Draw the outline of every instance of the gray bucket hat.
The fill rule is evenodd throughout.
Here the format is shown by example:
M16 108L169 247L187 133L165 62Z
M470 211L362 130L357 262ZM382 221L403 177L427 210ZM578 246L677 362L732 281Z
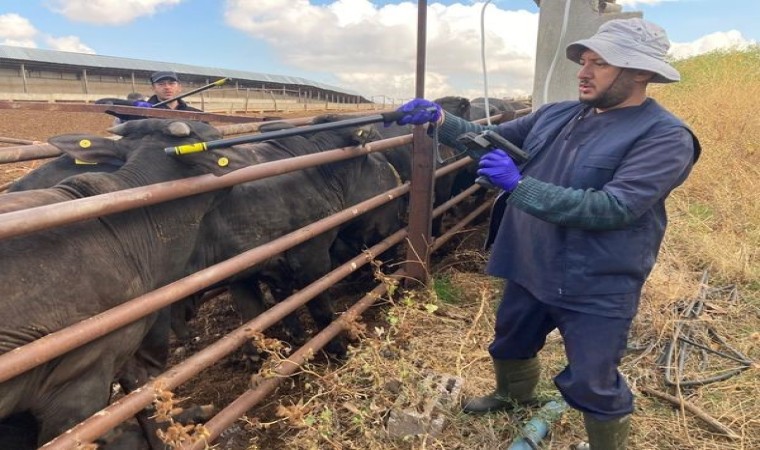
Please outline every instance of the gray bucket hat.
M609 20L601 25L596 34L587 39L583 39L569 44L566 49L567 58L575 62L580 61L581 54L587 49L594 51L610 64L617 67L644 70L654 72L654 77L649 81L659 83L667 83L680 81L680 73L665 60L670 43L664 29L657 25L639 18Z

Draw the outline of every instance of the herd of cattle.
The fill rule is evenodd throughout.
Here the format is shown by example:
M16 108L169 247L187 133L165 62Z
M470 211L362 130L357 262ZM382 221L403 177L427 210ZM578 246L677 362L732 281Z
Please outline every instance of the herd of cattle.
M29 234L0 240L0 306L4 320L0 321L0 355L257 246L393 188L411 178L411 147L406 146L285 174ZM54 137L49 142L65 153L17 181L0 198L0 214L43 205L211 173L221 175L246 166L355 145L356 129L348 127L170 157L162 150L167 147L221 139L219 131L204 122L146 119L125 122L109 130L121 139L73 134ZM172 311L161 310L0 384L0 448L37 448L108 405L115 380L129 392L166 370L170 329L183 336L182 320L187 302L172 304ZM237 274L225 283L245 322L265 309L260 283L267 286L275 300L282 300L325 274L330 269L400 228L406 211L405 199L398 199ZM457 97L438 99L447 111L471 120L486 117L482 103ZM307 304L310 312L319 328L327 326L335 317L331 303L319 296ZM378 140L410 133L408 127L364 127ZM438 182L435 202L445 201L463 175ZM524 107L492 98L490 115ZM345 353L345 344L335 341L326 350L339 356ZM291 320L290 332L297 333L300 327ZM76 159L96 165L73 164Z

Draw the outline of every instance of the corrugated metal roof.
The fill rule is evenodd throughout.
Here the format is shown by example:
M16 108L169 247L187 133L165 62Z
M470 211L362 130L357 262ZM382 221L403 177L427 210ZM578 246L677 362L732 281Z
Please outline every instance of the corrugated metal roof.
M298 77L277 75L272 74L198 66L178 63L171 63L137 59L51 50L0 45L0 59L11 59L21 61L38 62L88 67L110 68L154 72L152 71L168 70L180 73L218 78L228 77L233 79L268 82L296 85L301 85L343 93L349 95L362 96L358 92Z

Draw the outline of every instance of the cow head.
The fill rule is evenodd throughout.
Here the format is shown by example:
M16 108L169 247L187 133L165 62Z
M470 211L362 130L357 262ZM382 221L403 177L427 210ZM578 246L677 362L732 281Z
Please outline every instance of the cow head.
M53 145L72 158L85 163L103 163L115 165L121 165L130 161L143 167L151 161L155 165L174 164L178 161L187 166L198 168L203 173L213 173L219 176L240 167L231 164L225 154L233 151L229 149L209 151L180 157L170 156L163 151L165 147L217 140L221 138L219 131L207 123L196 121L181 121L169 119L145 119L127 122L113 127L107 131L121 136L121 139L112 139L96 136L80 134L70 134L53 137L48 141Z
M440 105L443 110L463 119L470 120L470 110L471 106L470 102L467 98L456 96L446 96L434 100L434 102Z

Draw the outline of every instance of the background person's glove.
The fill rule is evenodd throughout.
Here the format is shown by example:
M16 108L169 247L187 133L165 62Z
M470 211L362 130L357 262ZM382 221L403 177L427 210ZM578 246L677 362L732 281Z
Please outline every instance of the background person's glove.
M479 169L476 174L488 177L492 184L508 192L512 192L517 186L522 177L518 168L510 156L500 149L496 149L482 156L479 161Z
M442 112L440 105L428 100L421 98L416 98L400 106L397 111L405 114L395 122L399 125L409 125L407 124L421 125L430 122L436 122L441 118Z
M134 102L133 102L132 106L139 107L143 107L150 108L153 106L150 102L144 101L136 101Z

